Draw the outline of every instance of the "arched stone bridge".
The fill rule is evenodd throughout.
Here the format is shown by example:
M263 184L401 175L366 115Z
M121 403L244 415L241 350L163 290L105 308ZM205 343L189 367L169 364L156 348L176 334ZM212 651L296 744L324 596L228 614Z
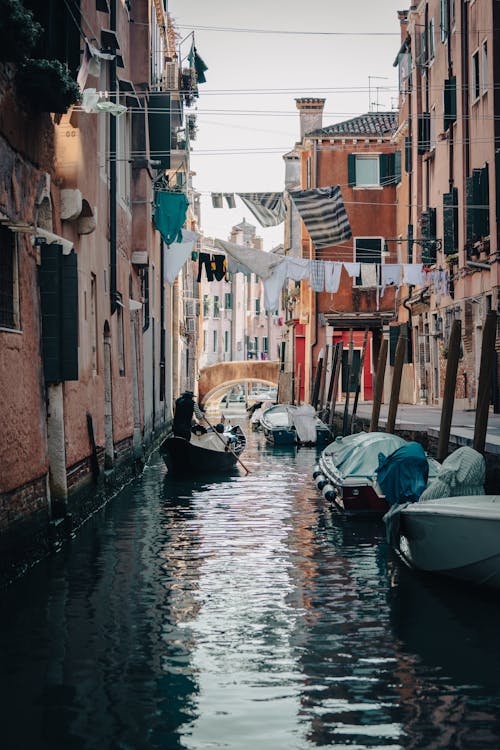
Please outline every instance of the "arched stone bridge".
M277 386L279 371L279 362L266 360L248 360L244 361L235 361L216 363L200 370L198 386L198 402L203 404L219 391L224 391L232 386L246 382L257 382Z

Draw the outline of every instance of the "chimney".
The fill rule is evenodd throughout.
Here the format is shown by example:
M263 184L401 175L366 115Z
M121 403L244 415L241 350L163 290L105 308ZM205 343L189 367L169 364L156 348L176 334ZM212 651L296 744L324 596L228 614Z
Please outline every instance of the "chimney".
M300 99L295 99L297 108L300 114L300 139L302 140L305 134L322 128L322 118L325 101L325 98L298 98Z

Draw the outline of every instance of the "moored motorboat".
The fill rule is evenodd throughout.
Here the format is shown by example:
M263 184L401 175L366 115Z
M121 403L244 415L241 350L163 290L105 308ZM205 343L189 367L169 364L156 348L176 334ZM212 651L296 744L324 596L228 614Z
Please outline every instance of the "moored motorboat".
M263 411L260 420L261 427L267 440L274 445L325 445L331 441L331 435L329 428L317 416L314 408L307 404L299 406L287 404L278 404Z
M482 494L433 499L408 505L399 510L399 526L395 541L396 548L403 561L411 567L424 571L441 574L478 585L500 588L500 495L486 495Z
M181 475L190 475L194 476L218 473L228 472L236 465L246 443L246 438L240 427L236 425L220 433L210 430L200 435L192 435L189 441L184 438L173 435L168 436L161 444L159 450L170 473Z
M327 500L333 503L336 510L346 515L383 515L389 510L389 504L378 482L377 472L381 460L407 447L411 443L396 435L380 432L361 432L338 439L324 449L313 472L313 477L318 488ZM438 462L427 456L429 478L436 476L439 470Z

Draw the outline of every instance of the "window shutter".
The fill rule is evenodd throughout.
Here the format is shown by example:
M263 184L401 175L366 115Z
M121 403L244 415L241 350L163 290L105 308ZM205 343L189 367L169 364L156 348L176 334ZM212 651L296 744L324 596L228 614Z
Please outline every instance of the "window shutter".
M444 254L448 255L456 253L458 249L458 190L454 188L448 193L443 194L443 246Z
M348 154L348 186L356 186L356 154Z
M475 218L473 209L474 185L474 180L472 176L466 178L466 241L471 242L474 238L474 230L475 232L474 221Z
M61 379L65 381L78 380L78 280L77 255L74 250L68 255L62 255L61 302L62 306L61 313Z
M412 144L411 137L407 136L405 139L405 171L409 174L412 170Z
M457 113L456 100L456 77L452 77L449 79L445 80L444 85L443 97L444 125L444 130L447 130L456 120Z
M430 150L430 113L424 113L419 115L418 116L418 153L422 155L423 154Z
M171 98L170 94L163 93L149 94L148 115L149 128L150 156L151 160L160 161L162 169L169 169L170 165L171 147Z
M485 208L478 209L479 219L480 236L484 237L488 236L490 231L489 210L489 170L487 163L484 168L480 170L479 179L479 200L478 205Z
M40 287L42 322L42 345L44 377L47 383L59 382L61 378L61 300L60 296L61 280L61 268L62 246L54 244L44 244L41 251L40 282Z
M394 164L395 184L399 184L401 182L402 170L402 152L398 150L394 155Z
M391 154L381 154L379 158L380 182L380 186L388 186L396 183L395 174L395 163L394 154L390 153Z
M413 225L409 224L407 228L407 253L408 263L413 263Z

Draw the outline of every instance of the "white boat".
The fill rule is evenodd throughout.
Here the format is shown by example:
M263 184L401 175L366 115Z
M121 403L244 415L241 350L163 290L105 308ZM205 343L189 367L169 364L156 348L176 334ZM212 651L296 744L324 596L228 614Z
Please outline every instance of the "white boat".
M267 440L274 445L326 445L331 439L330 429L317 417L315 409L310 405L305 404L300 406L285 404L278 404L263 411L260 420L261 427Z
M398 552L407 564L419 570L442 574L479 585L500 588L500 495L467 495L428 500L403 507L399 514L399 531Z

